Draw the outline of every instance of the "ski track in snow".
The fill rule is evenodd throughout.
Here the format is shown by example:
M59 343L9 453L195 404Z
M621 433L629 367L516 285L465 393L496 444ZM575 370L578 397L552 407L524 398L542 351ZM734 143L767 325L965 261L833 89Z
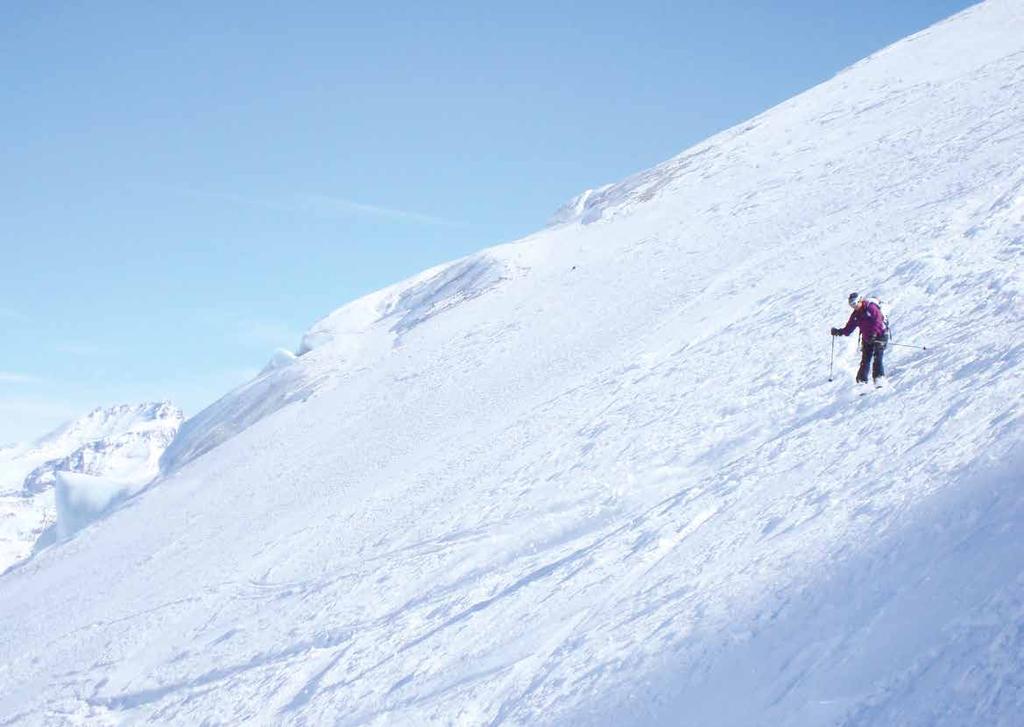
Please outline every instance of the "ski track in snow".
M182 429L161 479L68 542L44 551L0 578L0 724L153 723L560 725L1012 725L1024 709L1024 528L1021 306L1024 211L1024 8L1014 1L992 0L876 54L820 86L645 172L572 201L548 230L429 273L340 310L315 326L302 357L234 392ZM829 327L846 321L845 294L854 289L889 300L898 341L929 346L887 350L892 387L859 398L852 387L855 341L838 340L836 382L828 383Z

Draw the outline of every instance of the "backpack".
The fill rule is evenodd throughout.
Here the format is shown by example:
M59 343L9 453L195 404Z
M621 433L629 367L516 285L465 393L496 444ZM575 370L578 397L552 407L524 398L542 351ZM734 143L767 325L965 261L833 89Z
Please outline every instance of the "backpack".
M884 334L887 340L892 340L892 331L888 317L888 304L877 297L866 297L862 299L867 302L875 304L878 308L882 316L882 320L884 327Z

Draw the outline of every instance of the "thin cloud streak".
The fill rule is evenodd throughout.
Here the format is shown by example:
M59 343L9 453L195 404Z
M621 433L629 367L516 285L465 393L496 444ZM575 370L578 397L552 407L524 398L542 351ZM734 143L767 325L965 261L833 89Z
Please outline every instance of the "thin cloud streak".
M394 221L427 225L455 227L467 227L466 223L418 212L385 206L365 203L345 198L314 194L300 195L285 199L267 199L227 192L208 192L196 190L175 188L174 192L190 196L218 200L280 212L313 214L318 216L341 217L349 218L355 216L372 217Z
M348 199L319 195L306 195L297 199L312 211L369 216L400 221L407 221L430 225L451 226L458 226L462 224L457 222L426 214L383 206L363 203Z

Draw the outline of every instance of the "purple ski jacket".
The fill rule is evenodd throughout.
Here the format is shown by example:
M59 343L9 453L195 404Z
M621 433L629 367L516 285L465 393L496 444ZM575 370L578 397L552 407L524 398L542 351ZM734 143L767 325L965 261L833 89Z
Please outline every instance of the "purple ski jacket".
M880 309L874 302L862 301L854 310L845 326L840 332L844 337L851 334L855 327L859 329L862 336L865 340L875 338L885 334L885 325L884 318Z

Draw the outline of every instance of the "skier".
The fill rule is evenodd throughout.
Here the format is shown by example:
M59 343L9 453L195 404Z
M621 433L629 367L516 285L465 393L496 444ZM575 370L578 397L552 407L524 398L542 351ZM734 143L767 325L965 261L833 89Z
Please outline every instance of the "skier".
M851 334L855 328L859 328L862 341L862 357L856 380L858 384L867 384L868 374L870 367L875 387L882 386L885 381L883 354L888 338L888 329L886 320L877 302L864 298L859 298L858 293L850 293L848 303L854 309L845 327L831 329L831 336L846 336Z

